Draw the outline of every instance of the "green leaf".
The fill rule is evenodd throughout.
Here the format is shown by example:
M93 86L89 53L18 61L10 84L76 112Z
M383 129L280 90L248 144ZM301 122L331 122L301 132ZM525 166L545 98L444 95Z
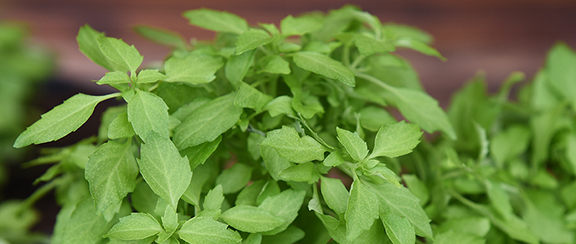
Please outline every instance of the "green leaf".
M245 241L241 243L245 244L261 244L262 240L262 236L261 234L257 234L252 233L245 239L243 240Z
M413 39L429 44L431 43L433 39L431 35L417 28L411 26L403 25L392 23L388 23L382 26L382 31L385 35L389 36L393 39L404 38L409 38Z
M382 222L385 228L387 235L391 241L395 244L414 244L416 240L415 236L414 229L409 221L402 217L396 215L392 213L388 213L380 215Z
M218 185L208 192L204 200L203 207L205 209L209 209L220 210L221 208L222 203L224 200L223 190L222 185Z
M265 146L261 146L261 155L267 170L271 177L276 181L281 180L280 173L284 170L290 167L292 164L285 159L280 157L277 152L273 148Z
M430 238L433 238L433 234L430 225L430 220L418 202L421 201L416 197L407 189L403 187L398 187L388 183L380 184L376 185L372 183L367 183L368 187L376 194L380 202L380 213L392 213L405 218L414 226L415 232L417 235Z
M417 124L426 131L431 133L435 131L439 130L447 134L448 137L452 139L456 139L456 134L446 114L438 105L437 101L425 93L416 90L401 88L395 88L390 94L395 98L393 101L403 115L409 120Z
M504 163L508 161L516 158L526 151L527 148L530 141L530 130L523 126L516 125L509 128L495 135L490 141L490 153L494 158L498 166L502 167Z
M261 73L282 74L286 75L291 73L290 65L291 64L279 55L274 55L262 60L264 64L262 68L257 72Z
M234 106L245 108L245 107L254 109L258 112L263 110L262 109L268 102L272 100L272 97L243 82L240 82L240 86L234 101Z
M282 34L286 36L297 35L303 35L310 32L317 30L321 27L323 23L322 19L312 15L305 15L297 17L293 17L292 15L288 15L288 16L281 20L280 26Z
M348 191L340 179L336 179L324 177L321 177L321 189L322 195L327 205L338 214L341 214L345 212L347 208L347 204L349 196L349 192Z
M573 175L576 175L576 134L572 133L566 138L567 144L566 153L566 157L571 166Z
M42 118L30 126L23 132L18 137L14 143L14 147L19 148L33 144L38 144L57 140L76 130L87 121L92 114L96 105L100 102L120 95L116 93L102 96L93 96L80 93L68 99L62 104L55 107L53 109L42 115Z
M360 115L360 123L362 127L371 131L377 131L384 125L395 123L398 121L388 112L384 108L372 106L368 106L363 108L359 111Z
M118 115L110 124L108 128L108 138L113 139L123 138L127 137L131 137L135 135L134 129L128 120L128 116L126 112L125 112L118 114Z
M298 212L302 206L304 199L305 195L305 191L298 191L290 189L275 195L267 197L258 207L260 209L265 210L269 212L282 219L283 219L283 224L271 230L262 234L266 235L274 235L283 231L287 229L290 224L295 220L298 215Z
M240 163L236 163L231 167L222 171L222 172L216 179L216 185L221 184L223 189L223 193L226 194L234 193L239 191L247 185L251 178L252 174L252 168L244 164Z
M314 73L322 75L332 79L338 80L349 86L354 87L355 85L355 79L354 74L351 70L346 67L341 63L325 55L319 53L306 51L304 51L295 53L293 59L296 65L303 69L310 71Z
M212 30L218 32L226 32L231 33L240 34L248 29L248 25L245 19L233 14L229 13L230 12L212 10L203 8L203 9L192 10L184 12L184 17L188 18L191 24L205 29Z
M344 163L344 159L342 157L341 153L338 151L334 151L330 153L323 162L324 165L330 167L334 167Z
M183 48L187 46L186 42L180 34L163 29L149 26L142 25L138 25L133 28L134 31L141 36L156 43L172 47Z
M169 132L168 125L169 123L168 108L163 99L149 92L140 90L136 90L136 94L129 100L127 110L128 120L131 124L136 134L145 142L149 138L151 133L155 133L162 138L169 138Z
M509 197L505 190L501 187L500 183L494 182L487 180L485 182L486 190L488 197L490 201L490 205L495 209L498 214L505 219L508 219L513 213L512 205L511 205Z
M377 197L372 191L359 180L357 178L352 184L345 214L346 224L346 238L349 240L353 240L359 237L364 232L370 229L375 219L378 219L379 203Z
M576 105L576 100L573 95L576 91L576 72L573 68L576 64L576 52L564 43L558 43L550 50L546 62L546 67L549 78L549 82L556 91L563 95L565 99L570 101L572 105Z
M121 218L120 219L119 223L115 224L107 233L105 236L106 237L123 240L139 240L147 238L156 235L164 230L158 221L151 215L147 213L131 213L131 215Z
M157 81L166 79L166 76L158 71L157 69L144 69L139 72L137 76L137 81L139 84L146 83L152 83Z
M318 181L319 177L319 173L315 167L315 164L311 162L306 162L308 163L303 163L295 165L292 165L283 170L279 174L279 178L285 181L307 182L311 184Z
M91 154L85 168L85 179L89 182L91 194L95 201L96 205L96 212L99 214L103 213L110 205L119 203L125 198L127 194L133 191L136 187L135 183L139 172L137 163L132 150L131 139L124 143L119 143L114 141L110 141L100 146L95 152Z
M272 230L280 226L284 223L284 219L278 217L267 211L253 206L245 205L237 205L227 210L221 214L220 218L233 227L241 231L252 233L263 232Z
M183 57L174 56L165 61L164 66L167 78L166 81L177 82L185 82L193 84L201 84L210 82L216 78L215 73L222 67L224 63L222 58L210 55L196 51L198 52L193 52Z
M412 193L413 194L420 199L420 204L423 206L427 203L430 198L429 190L428 189L424 183L417 176L410 174L402 174L402 178L408 188Z
M395 41L394 44L399 47L403 47L412 49L426 55L436 57L446 62L446 58L441 55L437 50L429 46L425 43L415 39L409 38L402 38Z
M273 40L273 37L265 31L261 29L250 28L245 31L237 37L236 46L236 55L252 50L269 43Z
M490 229L491 225L489 219L483 217L469 216L459 218L451 219L444 222L438 229L438 233L446 232L452 230L456 232L460 232L472 234L477 236L482 237L486 236Z
M478 236L462 232L458 232L450 230L447 232L445 232L436 236L434 243L437 244L450 244L455 243L484 244L485 240Z
M309 136L300 137L297 131L292 127L283 126L282 128L267 133L267 137L262 142L261 146L268 146L275 149L279 156L290 161L297 163L303 163L315 160L323 160L326 149L319 143L311 137Z
M175 134L173 140L176 145L179 149L183 149L189 147L198 145L202 143L215 140L220 135L232 127L238 120L243 111L242 108L235 107L233 103L236 95L235 93L231 93L217 98L209 102L204 104L190 114L186 120L185 120L174 129Z
M399 179L396 173L391 170L383 164L380 164L378 160L376 160L372 159L372 160L365 161L365 163L370 163L374 160L376 164L377 165L367 171L366 174L370 175L374 175L393 184L398 187L402 187L402 186L399 181Z
M262 241L264 243L284 244L288 244L299 243L297 242L304 238L305 234L305 232L297 227L290 225L286 230L275 235L267 235L263 236ZM313 233L316 234L318 233Z
M554 194L550 192L541 190L533 190L527 192L526 203L526 208L523 214L523 218L531 231L535 234L545 243L574 243L575 239L574 230L569 230L566 226L565 219L566 211L563 205L559 203Z
M228 226L211 218L205 217L196 217L185 222L177 233L180 238L190 244L227 244L239 243L243 240L238 232L228 229Z
M103 37L105 37L105 35L93 29L87 24L81 27L76 38L79 46L80 51L87 57L95 63L103 67L109 71L113 71L116 70L107 57L103 53L100 48L98 40Z
M174 145L170 140L152 132L145 142L141 147L141 157L138 161L141 174L152 190L171 205L173 209L176 209L178 201L190 183L192 175L187 157L181 157L178 151Z
M190 165L191 170L194 170L198 165L203 164L218 147L222 139L221 135L214 140L209 142L205 142L201 144L181 150L180 153L185 156L189 159Z
M76 205L76 207L71 214L69 219L66 223L63 230L63 244L75 244L79 243L94 244L98 243L103 240L102 236L108 228L107 222L103 216L98 216L94 209L94 201L89 196Z
M401 156L410 153L419 144L422 133L418 125L414 124L409 124L402 121L394 124L382 126L376 135L373 152L370 156L371 158L380 156L393 157Z
M366 157L368 153L368 149L366 143L357 133L355 133L336 127L337 135L337 139L344 147L353 160L358 161L362 160Z
M255 50L251 51L248 51L238 55L232 55L227 61L224 69L226 78L236 87L244 78L253 62L254 56L256 52Z
M126 44L123 40L110 37L100 37L98 41L100 49L104 55L109 59L109 62L113 64L116 70L125 72L130 71L134 73L143 61L143 57L133 45Z
M278 96L271 101L266 104L263 109L269 111L270 115L270 116L275 117L279 115L284 114L294 117L295 115L294 111L292 108L292 97L286 96Z
M386 53L395 51L395 46L387 41L383 40L376 40L374 37L361 34L354 35L354 42L357 47L359 52L363 55L367 56L378 53Z
M122 84L131 82L130 78L126 72L120 71L113 71L111 72L107 72L104 77L97 81L97 84L101 85L104 84Z

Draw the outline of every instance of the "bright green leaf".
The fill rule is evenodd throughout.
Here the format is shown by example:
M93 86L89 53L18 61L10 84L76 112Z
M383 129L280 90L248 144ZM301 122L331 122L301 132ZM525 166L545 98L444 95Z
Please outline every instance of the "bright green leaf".
M174 56L165 61L165 70L167 78L166 81L177 82L185 82L193 84L201 84L210 82L216 78L215 73L222 67L224 63L222 58L210 55L200 52L191 52L191 53L183 57Z
M390 240L395 244L414 244L416 240L414 229L409 221L402 217L396 215L392 213L384 213L386 214L381 214L381 218L386 231L386 233Z
M164 29L148 26L142 25L138 25L133 28L136 33L143 37L156 43L172 47L183 48L187 46L186 42L180 34L169 31Z
M104 84L119 84L128 83L131 81L130 78L126 72L120 71L113 71L111 72L107 72L104 77L97 81L97 84L101 85Z
M224 69L226 78L236 87L244 78L253 62L254 56L256 52L255 50L251 51L247 51L242 53L238 55L232 55L228 60L225 65Z
M252 50L269 43L273 40L273 37L269 35L265 30L259 29L250 28L242 33L237 37L236 46L236 54L238 55L248 51Z
M169 137L168 123L169 124L168 108L162 99L156 95L146 91L136 90L136 94L129 100L127 113L129 122L131 123L136 134L145 142L149 138L151 133L155 133L159 136L165 138Z
M386 156L387 157L398 157L410 153L419 144L422 133L418 125L414 124L409 124L402 121L397 123L381 127L376 136L373 151L370 157Z
M346 225L346 238L349 240L353 240L359 237L364 232L371 228L374 220L378 218L379 204L377 197L372 191L359 180L354 180L350 192L350 196L348 199L347 208L345 213Z
M321 189L322 195L327 205L338 214L341 214L345 212L347 208L347 204L349 196L349 192L348 191L340 179L336 179L324 177L321 177Z
M194 146L190 147L180 151L181 155L185 156L189 159L190 165L191 170L194 170L198 165L203 164L218 147L222 139L221 135L214 140L209 142L205 142L201 144Z
M231 167L222 171L222 172L216 179L216 184L221 184L223 189L223 193L226 194L234 193L239 191L247 185L251 178L252 174L252 168L244 164L240 163L236 163Z
M437 57L445 62L446 58L441 55L437 50L429 46L425 43L415 39L409 38L402 38L395 41L394 44L399 47L409 48L419 52L426 55Z
M281 31L283 35L287 36L294 35L303 35L310 32L314 31L318 29L322 26L322 19L312 15L305 15L297 17L293 17L292 15L289 15L283 19L280 24Z
M326 149L319 143L311 137L308 136L300 137L297 131L292 127L283 126L282 128L267 133L267 137L263 140L261 145L271 147L275 149L280 157L298 163L303 163L315 160L323 160Z
M315 164L311 162L306 162L308 163L303 163L295 165L292 165L283 170L279 174L279 178L285 181L307 182L310 184L318 181L319 177L319 174L315 167Z
M368 153L368 149L366 143L357 133L355 133L336 127L338 141L343 145L346 150L353 160L357 161L361 161L366 157Z
M290 65L291 64L279 55L275 55L273 56L269 56L269 58L263 59L261 60L264 64L262 68L257 72L261 73L282 74L286 75L291 73Z
M237 205L227 210L221 214L220 218L233 227L241 231L252 233L263 232L272 230L280 226L284 223L284 219L277 217L271 213L267 211L253 206L245 205Z
M100 49L104 55L109 59L109 62L113 64L118 71L131 71L133 74L138 68L143 61L143 57L133 45L126 44L123 40L110 37L100 37L98 41Z
M137 76L138 80L136 81L140 84L145 83L152 83L157 81L166 79L166 76L155 69L144 69L139 72Z
M109 71L116 71L115 67L111 64L109 59L104 55L100 48L98 41L101 38L106 36L104 34L93 29L87 24L81 27L76 38L79 46L80 51L91 60L95 63L103 67Z
M94 201L89 196L83 200L77 203L76 207L71 214L69 219L66 223L63 232L63 244L75 244L79 243L94 244L98 243L103 240L102 236L108 228L107 222L103 216L98 216L95 211L94 206Z
M219 32L227 32L231 33L240 34L248 29L248 25L245 19L231 13L223 11L219 11L208 9L203 8L201 9L186 11L183 15L188 18L191 24L202 28Z
M180 238L190 244L227 244L239 243L243 240L238 232L228 229L228 226L211 218L203 217L196 217L185 222L177 233Z
M118 114L118 115L110 124L108 128L108 138L113 139L123 138L127 137L131 137L135 135L134 129L128 120L128 116L126 112L125 112Z
M240 107L244 108L245 107L254 109L258 112L262 110L262 109L268 102L272 100L272 97L243 82L240 82L240 86L234 101L234 105Z
M132 213L131 215L121 218L120 217L120 222L116 224L107 232L106 237L123 240L139 240L144 239L148 237L156 235L164 230L160 224L152 215L145 213Z
M349 86L354 87L355 85L355 79L354 74L351 70L346 67L341 63L325 55L314 52L304 51L302 52L298 52L294 54L294 61L296 65L303 69L325 76L329 78L338 80Z
M302 206L304 199L305 195L305 191L298 191L290 189L275 195L267 197L258 207L260 209L265 210L283 219L283 224L279 226L272 230L262 233L265 235L274 235L283 231L295 220L298 215L298 212Z

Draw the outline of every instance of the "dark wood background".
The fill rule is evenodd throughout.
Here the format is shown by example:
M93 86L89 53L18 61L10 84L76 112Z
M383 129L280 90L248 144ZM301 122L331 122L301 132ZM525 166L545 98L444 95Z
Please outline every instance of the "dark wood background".
M511 71L523 71L530 78L542 64L547 50L557 41L561 40L576 48L576 1L572 0L421 0L349 0L294 0L284 1L262 0L221 0L197 1L165 0L161 1L145 0L134 1L124 0L4 0L0 5L0 18L25 21L29 24L35 41L43 43L57 53L59 58L59 77L90 89L100 89L89 81L100 78L104 73L103 69L92 63L78 51L75 36L80 26L87 23L100 31L104 31L110 36L121 38L137 47L145 57L144 63L162 59L168 50L138 37L130 29L137 24L146 24L181 32L185 37L203 39L212 38L212 33L189 25L181 15L182 11L203 7L229 11L245 18L252 24L260 22L277 23L288 14L296 15L311 10L328 11L348 3L357 5L366 11L376 15L384 22L392 22L413 25L429 32L435 37L434 45L449 61L444 62L409 51L403 51L403 55L411 60L419 73L427 90L445 105L451 93L479 71L484 71L493 91Z

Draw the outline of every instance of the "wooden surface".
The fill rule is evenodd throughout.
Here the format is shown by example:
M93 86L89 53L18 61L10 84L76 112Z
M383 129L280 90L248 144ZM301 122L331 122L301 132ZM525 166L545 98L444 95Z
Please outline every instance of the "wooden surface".
M530 78L542 64L547 50L557 41L562 40L576 48L576 0L473 0L469 1L453 0L400 0L380 1L372 0L354 1L332 0L297 0L283 1L261 0L224 0L194 1L166 0L162 1L142 0L137 1L121 0L4 0L0 5L0 18L5 19L20 20L29 23L35 41L42 43L55 51L59 58L59 77L93 89L100 89L89 80L98 79L105 73L103 69L92 63L78 51L75 37L80 26L87 23L96 29L135 45L145 57L144 63L162 59L168 50L138 37L131 31L131 27L138 24L145 24L165 28L182 33L187 38L209 39L214 35L210 32L189 26L181 14L185 10L203 7L229 11L245 18L252 24L261 22L278 24L288 13L294 15L313 10L327 11L348 3L357 5L366 11L376 15L383 21L414 25L432 34L435 38L434 46L449 60L444 62L409 51L403 51L402 55L411 60L419 73L426 89L444 105L449 100L449 95L480 70L484 71L493 91L511 71L524 71Z

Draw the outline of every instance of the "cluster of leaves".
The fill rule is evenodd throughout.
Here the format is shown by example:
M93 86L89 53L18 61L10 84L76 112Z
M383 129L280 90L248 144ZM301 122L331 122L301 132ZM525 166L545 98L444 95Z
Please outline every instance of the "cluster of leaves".
M28 101L34 91L37 83L44 80L50 75L53 65L52 58L45 52L26 43L27 32L24 26L16 23L0 22L0 153L0 187L7 183L10 177L10 172L6 166L21 159L24 151L14 149L12 145L18 134L25 128L27 117L31 111ZM25 201L7 200L0 203L0 242L14 242L23 243L36 240L36 236L32 237L26 231L38 220L38 216ZM7 196L0 196L1 201Z
M558 43L550 50L544 67L539 71L531 82L520 87L515 99L509 99L513 86L524 79L521 73L512 73L496 94L487 95L485 79L480 74L454 95L448 114L458 136L458 140L442 140L434 144L422 143L414 153L401 161L410 173L402 176L409 189L416 195L434 223L436 243L576 243L576 105L575 100L576 68L576 52L563 43Z

